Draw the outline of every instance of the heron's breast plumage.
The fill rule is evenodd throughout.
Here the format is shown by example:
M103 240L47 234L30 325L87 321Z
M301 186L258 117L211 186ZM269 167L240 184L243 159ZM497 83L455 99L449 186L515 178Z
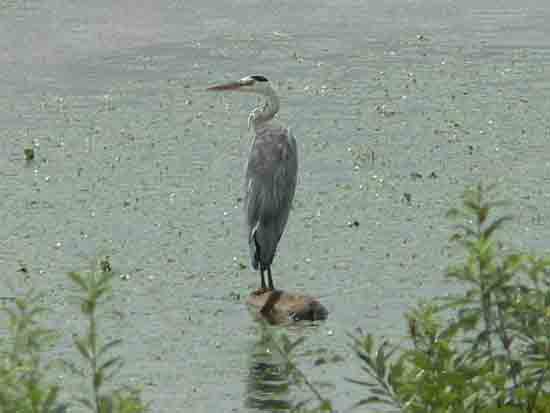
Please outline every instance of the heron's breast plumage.
M252 174L256 177L263 177L268 178L273 175L284 162L289 160L292 149L288 137L287 130L282 128L268 128L258 130L256 137L252 146L248 166L248 173Z

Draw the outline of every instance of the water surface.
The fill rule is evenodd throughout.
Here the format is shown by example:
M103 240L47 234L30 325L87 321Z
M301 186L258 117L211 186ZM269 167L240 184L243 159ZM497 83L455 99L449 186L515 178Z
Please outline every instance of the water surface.
M125 336L124 353L127 363L120 382L139 384L157 412L269 411L267 398L283 406L303 396L287 386L278 360L267 357L260 330L244 307L244 297L259 284L259 277L240 265L249 262L240 208L243 169L250 141L245 119L257 100L249 96L206 94L205 86L251 74L264 74L277 85L282 101L280 121L291 126L299 142L300 176L294 208L273 269L277 286L318 296L331 312L328 321L314 328L291 330L292 336L309 335L302 352L321 347L345 356L345 362L314 367L312 357L304 356L302 366L313 378L332 382L336 387L324 391L341 410L361 396L342 377L359 375L348 358L347 333L357 327L399 340L404 331L403 312L419 299L453 290L441 277L448 262L458 257L449 250L450 225L443 217L466 186L484 179L500 182L501 194L514 201L517 218L503 236L512 248L547 250L550 228L548 222L549 114L549 5L541 0L413 1L220 1L150 2L7 1L0 4L0 124L0 185L1 201L0 260L5 278L46 290L53 325L67 333L55 352L72 355L70 333L81 328L68 300L66 271L85 268L98 255L108 254L116 271L129 277L116 282L117 307L126 314L122 325L108 326L108 334ZM29 164L24 161L23 147L34 146L38 158ZM68 389L81 389L70 376L61 377ZM17 271L23 263L30 269L27 278Z

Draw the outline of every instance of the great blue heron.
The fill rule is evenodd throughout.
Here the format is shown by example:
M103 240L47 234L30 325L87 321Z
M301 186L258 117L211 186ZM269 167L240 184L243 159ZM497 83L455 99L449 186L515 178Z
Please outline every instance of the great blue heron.
M264 105L253 110L248 117L248 126L254 128L255 134L246 168L245 189L245 212L248 231L248 240L252 267L261 272L261 292L266 290L264 273L267 272L269 290L274 290L271 268L277 246L286 225L295 192L298 164L297 148L295 138L287 128L270 123L279 109L279 98L267 79L260 75L251 75L237 81L207 88L211 91L236 91L260 94L266 99Z

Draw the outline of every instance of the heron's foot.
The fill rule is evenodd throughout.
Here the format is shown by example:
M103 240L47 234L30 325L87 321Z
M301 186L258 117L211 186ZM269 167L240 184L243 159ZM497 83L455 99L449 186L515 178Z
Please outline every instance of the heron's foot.
M262 295L268 292L272 290L264 286L256 290L251 294L254 295Z

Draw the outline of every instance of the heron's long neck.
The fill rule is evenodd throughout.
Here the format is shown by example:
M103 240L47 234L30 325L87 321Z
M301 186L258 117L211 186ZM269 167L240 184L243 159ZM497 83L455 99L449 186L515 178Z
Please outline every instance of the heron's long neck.
M255 129L259 126L266 122L270 121L275 116L279 109L279 99L274 90L270 89L263 94L265 96L266 100L263 106L255 109L250 113L249 120L249 125L252 124Z

